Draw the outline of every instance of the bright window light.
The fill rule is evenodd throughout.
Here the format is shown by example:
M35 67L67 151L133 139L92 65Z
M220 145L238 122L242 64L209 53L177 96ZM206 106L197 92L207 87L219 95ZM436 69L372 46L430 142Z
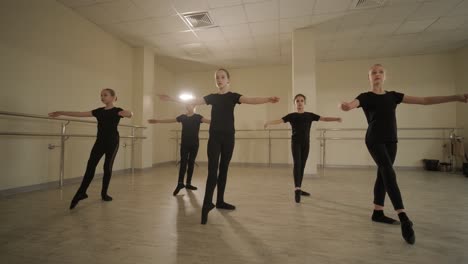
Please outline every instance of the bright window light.
M186 101L190 100L194 98L192 94L184 93L185 94L181 94L179 97L180 99Z

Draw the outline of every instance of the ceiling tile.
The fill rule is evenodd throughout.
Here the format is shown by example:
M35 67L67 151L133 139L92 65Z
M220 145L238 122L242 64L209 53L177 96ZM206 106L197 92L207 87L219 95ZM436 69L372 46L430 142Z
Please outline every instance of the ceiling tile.
M372 10L368 11L358 12L348 15L344 15L341 19L341 24L340 29L342 30L351 29L357 27L366 26L372 24L372 23L377 15L378 14L378 10Z
M204 42L205 46L210 49L217 50L230 49L230 45L228 41L224 40L217 40L219 41L214 41Z
M240 25L222 26L221 29L226 39L233 39L251 37L251 32L248 24L238 24Z
M173 8L171 0L132 0L135 4L137 6L143 10L151 17L160 17L176 15L175 9Z
M71 8L73 8L85 6L96 4L96 1L94 0L60 0L58 1L65 5Z
M121 18L121 21L127 21L147 18L151 16L145 12L145 10L141 8L136 5L130 0L120 0L118 1L108 2L101 4L103 5L105 9L109 10L110 13L115 15L116 16Z
M213 28L203 29L195 31L195 33L199 38L201 41L205 42L210 41L223 40L224 38L223 32L222 32L220 28L216 27L217 28Z
M268 20L272 20L279 19L279 0L269 0L269 1L254 3L245 5L245 8L247 16L249 22L256 22Z
M93 5L91 6L87 6L76 8L75 11L84 17L93 22L97 24L107 24L116 23L120 22L120 18L114 16L105 9L105 8L100 5Z
M364 32L364 34L370 36L374 35L375 36L390 35L394 33L401 25L403 23L397 22L396 23L378 24L370 24Z
M215 23L216 24L221 26L232 25L247 23L247 19L243 6L235 6L231 7L219 8L210 10L210 13Z
M336 35L335 33L334 39L358 38L362 37L366 29L367 28L362 27L362 28L351 29L347 30L343 30L337 31Z
M159 46L170 46L187 44L198 43L200 42L198 38L192 33L192 32L189 31L185 32L178 32L162 34L152 36L148 37L153 40L153 42L157 44Z
M273 21L269 21L259 22L249 23L250 28L253 35L254 36L272 35L276 35L279 34L279 20L271 20Z
M447 15L452 9L462 1L460 0L442 0L444 1L439 1L425 2L413 13L411 15L409 19L414 20L420 20L425 19L438 18L441 16Z
M247 38L243 39L235 39L229 40L229 43L232 50L245 49L253 49L255 48L255 44L253 38Z
M316 0L315 8L314 10L314 14L321 14L328 13L341 12L349 9L349 8L351 4L352 0Z
M256 57L256 50L254 49L238 49L232 51L232 58L239 59L251 59Z
M260 48L262 49L257 49L257 56L260 57L264 57L262 58L269 57L278 57L278 59L281 55L281 53L280 48L270 48L266 49L264 48Z
M401 25L395 32L395 34L408 34L421 32L423 31L436 21L438 19L429 19L425 20L407 21Z
M301 16L312 15L313 13L316 0L280 0L280 18L286 18L297 17Z
M208 0L208 4L210 8L228 7L229 6L241 5L243 3L242 0Z
M283 33L288 33L292 32L296 29L307 27L311 25L312 23L312 16L303 16L301 17L300 17L280 19L280 32Z
M455 16L451 17L443 17L439 19L428 28L427 27L426 31L440 31L455 30L461 27L467 23L468 21L468 16Z
M463 2L458 5L449 12L448 16L453 16L468 15L468 0L464 0Z
M403 22L421 5L418 3L414 3L408 5L391 7L387 7L379 9L378 14L375 18L373 22L376 23L382 24L386 23Z
M177 12L182 13L190 13L194 12L207 11L209 8L207 1L208 0L173 0L173 5Z
M135 35L139 36L150 35L180 31L189 30L185 23L181 20L179 16L171 16L169 17L164 17L158 18L148 19L132 22L126 22L113 25L123 32L127 34Z
M243 3L246 4L260 2L266 1L264 0L243 0Z
M279 35L272 35L270 36L264 36L254 37L254 41L257 49L265 48L266 49L278 49L280 48L279 43Z

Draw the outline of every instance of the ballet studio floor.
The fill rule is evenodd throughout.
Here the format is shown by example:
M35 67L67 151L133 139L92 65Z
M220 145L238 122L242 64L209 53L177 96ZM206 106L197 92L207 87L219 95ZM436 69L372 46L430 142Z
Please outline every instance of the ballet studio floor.
M196 168L193 185L200 187L198 191L188 192L184 189L175 197L171 195L176 182L177 168L170 164L141 173L114 176L109 193L114 197L114 201L107 203L100 200L100 180L94 182L88 192L89 198L79 204L74 211L67 209L78 184L66 185L63 190L53 189L0 198L0 262L5 264L22 263L127 263L131 264L164 263L327 263L468 263L468 179L459 175L411 170L398 170L398 177L408 214L415 224L416 244L412 246L405 243L400 234L400 227L370 222L372 191L375 174L374 169L328 169L317 176L304 179L303 189L312 193L311 198L304 198L301 204L294 203L291 168L274 168L231 166L225 199L239 207L234 212L212 211L207 226L200 225L200 213L207 170L205 166ZM389 216L396 217L387 198L388 206L386 211Z

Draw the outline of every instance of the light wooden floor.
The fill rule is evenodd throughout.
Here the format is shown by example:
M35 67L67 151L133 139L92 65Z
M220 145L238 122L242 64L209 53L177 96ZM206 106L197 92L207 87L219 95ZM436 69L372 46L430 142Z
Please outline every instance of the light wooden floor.
M177 168L170 165L133 176L116 176L111 182L110 193L114 198L113 203L100 202L100 182L94 182L88 192L90 197L79 204L75 210L69 212L68 205L78 185L70 185L61 190L49 190L17 195L0 200L0 263L130 263L134 264L159 263L352 263L468 263L468 179L458 175L417 171L399 171L398 176L408 214L415 224L417 239L416 246L407 245L400 236L400 227L374 223L370 220L374 171L359 169L328 169L318 177L305 179L303 189L312 192L312 197L304 199L300 205L294 204L291 168L231 167L228 180L226 200L238 206L238 210L231 212L212 211L207 226L200 225L200 210L207 171L205 166L197 168L193 183L201 189L191 193L184 190L176 198L171 195L176 182ZM387 214L396 217L389 203Z

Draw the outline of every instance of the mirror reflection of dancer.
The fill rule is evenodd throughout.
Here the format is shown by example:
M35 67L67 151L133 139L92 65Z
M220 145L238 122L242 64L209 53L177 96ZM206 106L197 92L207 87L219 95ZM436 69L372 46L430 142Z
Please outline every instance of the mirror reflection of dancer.
M175 197L181 189L185 188L189 190L197 190L197 188L191 184L193 172L194 170L195 160L197 156L199 147L199 132L201 123L205 123L209 124L210 120L200 115L195 113L195 106L191 105L186 105L187 112L173 119L149 119L148 122L152 124L165 123L174 123L178 122L182 124L182 131L180 151L180 164L178 182L177 186L173 193ZM184 178L186 171L187 173L186 183L184 186Z
M341 104L342 111L348 111L358 107L362 107L368 122L368 127L366 135L366 145L368 150L378 167L377 177L374 187L374 211L372 217L372 221L390 224L399 224L396 220L385 216L383 212L385 196L387 193L400 220L401 224L402 235L406 242L410 244L415 244L415 234L413 228L413 224L408 217L405 211L400 191L397 183L396 176L393 166L397 151L397 133L396 108L399 103L428 105L452 102L467 102L468 98L468 94L448 96L420 97L409 96L395 91L384 91L383 86L385 79L385 68L380 64L374 64L369 71L369 79L371 86L371 91L360 94L357 98L350 102L345 102Z
M310 196L310 193L303 191L301 188L306 163L309 154L310 138L310 131L313 121L323 121L330 122L332 121L341 122L341 118L335 117L322 117L310 112L305 112L304 107L306 103L306 97L302 94L297 94L294 99L296 108L296 112L288 114L281 119L266 122L264 126L265 130L270 125L275 125L289 122L292 128L291 149L294 162L294 166L293 170L295 189L295 202L300 204L301 196Z
M96 168L101 158L105 155L104 172L101 195L102 201L112 201L112 197L108 195L108 189L110 182L114 160L119 147L119 134L117 127L121 118L126 117L131 118L133 113L113 105L117 98L114 89L106 88L101 91L101 100L106 106L86 112L70 112L60 111L49 113L51 117L67 116L76 117L96 117L98 124L97 138L91 151L86 170L81 185L72 200L70 205L70 209L74 209L80 200L89 198L86 192L94 176Z
M205 104L212 105L211 114L211 121L209 133L209 138L207 150L208 154L208 176L206 185L204 201L202 209L201 224L206 224L208 219L208 214L215 206L212 202L214 191L217 185L218 192L217 195L216 209L235 210L235 206L224 201L224 195L228 170L230 161L233 153L235 140L234 115L234 109L237 104L245 103L246 104L254 104L277 103L280 99L277 97L248 97L229 91L230 75L226 69L220 69L215 72L215 78L218 91L217 93L210 94L202 98L197 98L190 101L188 103L195 105L203 105ZM166 95L160 95L161 100L177 102L183 104L187 102L173 98Z

